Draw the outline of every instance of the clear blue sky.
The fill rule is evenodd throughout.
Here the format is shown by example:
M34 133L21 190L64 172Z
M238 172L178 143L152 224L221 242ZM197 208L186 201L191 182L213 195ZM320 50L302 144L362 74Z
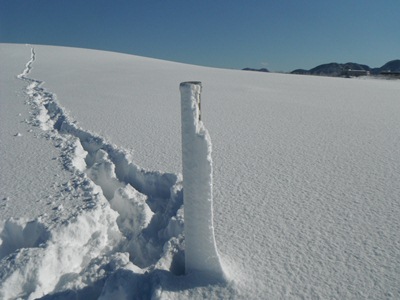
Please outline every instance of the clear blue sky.
M205 0L144 0L140 1L116 0L112 1L96 0L0 0L0 42L60 45L116 51L150 57L201 65L227 68L264 67L274 71L290 71L297 68L309 69L323 63L334 62L356 62L378 67L390 60L400 58L400 0Z

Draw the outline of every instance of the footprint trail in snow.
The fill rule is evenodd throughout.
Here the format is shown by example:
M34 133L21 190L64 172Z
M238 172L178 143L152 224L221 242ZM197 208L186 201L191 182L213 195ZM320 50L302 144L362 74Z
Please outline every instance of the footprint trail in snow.
M47 226L39 218L29 222L11 219L6 221L0 231L1 242L0 247L0 273L0 298L21 298L33 299L49 294L68 296L72 289L76 295L85 288L85 295L95 298L100 297L105 299L113 296L116 283L125 282L125 294L140 295L160 295L159 277L168 274L180 275L184 272L183 241L183 202L181 176L176 174L145 170L134 164L128 152L109 143L103 138L81 128L69 117L58 103L55 95L42 87L43 82L29 77L36 57L35 48L31 48L31 57L22 73L16 77L28 83L25 91L28 97L27 103L31 108L31 116L30 124L42 128L43 138L50 139L59 150L63 167L73 174L74 180L66 187L66 191L73 193L82 199L82 204L68 221ZM20 288L9 289L12 285ZM144 283L152 282L152 287Z

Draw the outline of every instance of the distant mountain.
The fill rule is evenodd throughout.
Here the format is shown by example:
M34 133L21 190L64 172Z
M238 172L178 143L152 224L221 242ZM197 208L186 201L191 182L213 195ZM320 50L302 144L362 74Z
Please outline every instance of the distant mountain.
M382 72L400 72L400 60L394 60L385 64L379 68L372 68L367 65L360 64L351 62L343 64L337 63L333 63L323 64L309 70L297 69L291 72L291 74L313 75L330 76L336 77L345 76L358 76L363 75L372 74L376 75Z
M400 60L393 60L385 64L380 68L380 72L384 72L382 71L389 72L400 72Z
M265 68L258 69L248 68L243 68L245 69L241 69L247 71L252 71L265 72L269 72L269 70Z
M309 70L298 69L291 72L293 74L319 75L324 76L332 76L334 77L343 76L344 73L349 70L370 72L371 70L370 66L350 62L348 63L343 64L337 63L333 63L323 64Z

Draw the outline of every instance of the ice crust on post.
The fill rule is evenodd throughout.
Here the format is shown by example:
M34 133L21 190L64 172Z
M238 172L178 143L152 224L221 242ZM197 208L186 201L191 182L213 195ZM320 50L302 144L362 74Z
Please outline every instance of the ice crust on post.
M200 118L200 95L202 86L200 82L184 82L180 84L181 102L182 149L183 181L184 212L185 254L185 268L186 274L196 273L200 272L211 279L220 280L225 280L225 276L215 242L213 222L213 212L212 208L213 200L212 188L213 188L211 147L211 140L208 132Z

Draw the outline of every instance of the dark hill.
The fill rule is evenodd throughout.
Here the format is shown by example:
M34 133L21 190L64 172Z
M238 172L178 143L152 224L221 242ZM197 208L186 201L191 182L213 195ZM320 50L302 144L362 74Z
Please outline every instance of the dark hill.
M400 72L400 60L392 60L382 66L380 69L381 73L382 71L391 72Z
M269 70L265 68L257 69L249 68L245 68L241 70L250 71L265 72L269 72Z
M343 64L337 63L333 63L323 64L309 70L298 69L291 72L293 74L305 74L312 75L331 76L335 77L342 76L349 70L358 71L364 71L368 72L372 70L369 66L350 62L348 63Z
M387 73L396 74L400 74L400 60L396 59L388 62L381 67L376 68L372 68L367 65L360 64L351 62L343 64L337 63L333 63L323 64L309 70L297 69L291 72L291 74L314 75L328 76L339 77L358 76L370 74L377 75L383 73L387 76Z

